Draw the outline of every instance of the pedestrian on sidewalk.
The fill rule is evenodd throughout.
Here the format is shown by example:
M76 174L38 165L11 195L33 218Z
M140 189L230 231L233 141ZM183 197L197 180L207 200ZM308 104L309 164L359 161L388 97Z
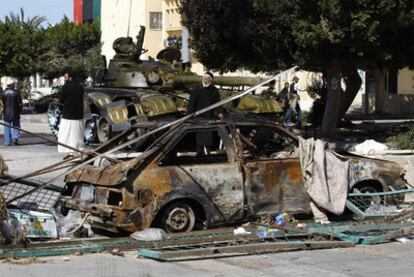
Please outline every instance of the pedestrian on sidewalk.
M59 128L58 139L59 142L77 149L82 149L84 138L83 106L84 88L79 81L71 73L67 72L64 76L65 83L63 86L59 96L59 100L63 107L62 117ZM73 150L58 144L58 152L68 154L64 159L72 157L75 153Z
M14 145L18 145L19 143L18 141L20 137L20 130L16 129L11 130L11 126L20 128L20 116L22 109L23 105L21 96L19 91L15 89L15 79L9 79L6 83L7 89L2 93L1 97L3 105L3 120L5 124L4 129L4 141L6 146Z

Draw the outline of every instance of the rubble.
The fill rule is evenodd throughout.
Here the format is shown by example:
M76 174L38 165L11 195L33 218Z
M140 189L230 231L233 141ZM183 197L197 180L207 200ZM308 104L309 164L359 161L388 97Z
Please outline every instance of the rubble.
M166 234L164 230L157 228L148 228L146 229L141 231L137 231L131 234L130 237L136 240L141 241L158 241L163 239L163 236L164 238Z
M374 155L378 153L378 152L382 152L387 150L389 149L387 145L383 144L371 139L367 140L366 140L362 143L355 146L355 151L364 155Z

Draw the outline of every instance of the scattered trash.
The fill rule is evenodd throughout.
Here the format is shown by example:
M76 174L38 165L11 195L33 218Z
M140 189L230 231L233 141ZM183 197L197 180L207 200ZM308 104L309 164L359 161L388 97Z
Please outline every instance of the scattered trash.
M388 146L384 144L378 142L374 140L370 139L371 140L366 140L362 143L355 146L355 151L362 154L367 155L373 155L378 152L382 152L388 150Z
M157 228L148 228L142 231L137 231L131 234L130 237L136 240L145 241L157 241L162 240L165 235L166 234L164 230Z
M279 226L284 226L288 223L289 215L286 213L282 213L284 214L280 214L275 217L275 224Z
M58 211L54 210L53 213L54 217L56 218L57 230L59 237L89 237L93 236L93 231L91 230L91 226L87 223L87 219L89 215L87 212L82 218L82 212L74 210L70 210L66 216L64 216Z
M402 243L407 243L411 241L410 239L406 238L397 238L396 241L398 241Z
M111 250L110 249L109 253L116 256L124 257L125 255L125 253L116 248Z
M46 213L36 212L38 211L23 210L9 209L8 213L9 217L9 220L14 227L15 228L23 228L24 235L28 238L57 238L57 229L55 221L53 215ZM18 227L19 224L22 227Z
M371 204L365 211L366 214L371 215L375 215L390 214L398 212L398 210L397 206L393 205L386 206L381 204L379 205L373 202L371 202Z
M237 227L239 228L234 229L234 235L247 235L252 233L250 232L245 230L245 228L241 227Z

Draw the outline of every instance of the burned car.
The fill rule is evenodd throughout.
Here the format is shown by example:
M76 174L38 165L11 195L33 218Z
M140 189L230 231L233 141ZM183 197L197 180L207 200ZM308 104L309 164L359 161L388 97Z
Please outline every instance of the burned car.
M195 121L186 123L173 132L166 132L154 146L136 158L105 166L86 165L66 176L66 188L60 202L63 210L73 209L92 214L90 218L92 226L115 232L122 230L131 232L153 226L158 226L169 232L180 232L216 226L230 225L284 212L292 214L310 213L310 198L305 189L299 157L291 151L297 143L297 137L276 123L256 120L227 120L225 121ZM350 162L349 188L387 190L391 186L398 188L405 184L404 171L396 163L360 157L341 153L342 157ZM196 157L195 135L199 132L212 132L214 145L204 156Z

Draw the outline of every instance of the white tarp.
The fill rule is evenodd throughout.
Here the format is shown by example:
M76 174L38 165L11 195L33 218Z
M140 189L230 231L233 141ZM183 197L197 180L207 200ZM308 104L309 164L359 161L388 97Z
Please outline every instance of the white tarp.
M328 219L324 215L323 210L339 215L343 213L345 206L348 193L348 173L349 165L348 161L344 160L334 152L326 149L326 143L320 140L315 140L312 138L307 140L300 138L299 145L301 166L307 191L313 202L311 206L316 221L323 221Z

